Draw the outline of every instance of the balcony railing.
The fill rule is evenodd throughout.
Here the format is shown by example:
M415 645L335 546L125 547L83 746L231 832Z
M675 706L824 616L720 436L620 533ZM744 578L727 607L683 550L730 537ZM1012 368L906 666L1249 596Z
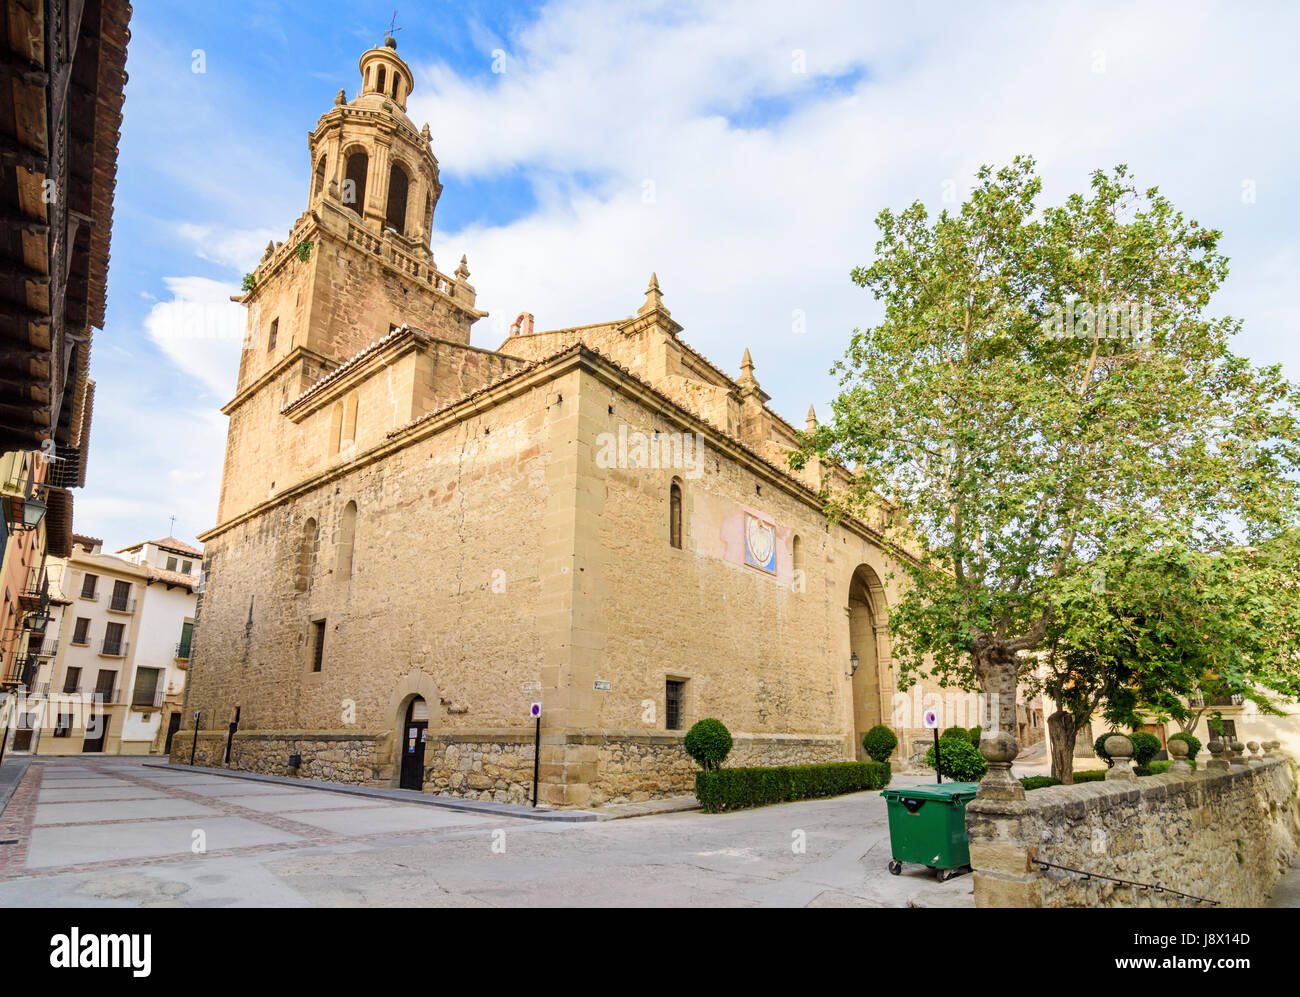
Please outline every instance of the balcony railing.
M108 608L111 611L125 613L133 613L135 610L136 600L128 598L115 596L111 598Z
M1218 707L1225 706L1241 706L1244 702L1244 696L1239 694L1235 694L1230 696L1219 696L1212 699L1210 705ZM1205 696L1193 696L1188 698L1188 705L1192 708L1203 708L1206 704Z
M99 655L107 657L126 657L128 646L128 642L120 639L116 640L106 638L100 641L99 650Z
M188 660L191 656L191 641L182 640L176 645L175 658L181 660Z
M48 605L49 597L48 580L44 572L33 569L25 587L19 594L18 602L22 609L30 611L41 609Z
M166 695L166 687L159 687L152 691L147 688L143 689L136 689L131 700L131 705L136 708L142 708L161 707Z
M37 653L42 657L51 657L57 654L58 639L46 639L41 644Z

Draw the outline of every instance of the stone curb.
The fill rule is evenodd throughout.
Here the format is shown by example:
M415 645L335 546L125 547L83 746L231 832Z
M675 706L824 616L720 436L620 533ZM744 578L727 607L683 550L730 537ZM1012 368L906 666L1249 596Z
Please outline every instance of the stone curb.
M29 768L31 761L30 757L24 756L4 759L3 772L0 772L0 816L2 816L9 801Z
M352 785L215 768L163 762L145 762L142 767L214 775L304 789L311 789L399 802L428 805L453 810L492 816L559 822L592 822L600 819L597 814L586 811L537 809L520 805L434 795L408 790Z

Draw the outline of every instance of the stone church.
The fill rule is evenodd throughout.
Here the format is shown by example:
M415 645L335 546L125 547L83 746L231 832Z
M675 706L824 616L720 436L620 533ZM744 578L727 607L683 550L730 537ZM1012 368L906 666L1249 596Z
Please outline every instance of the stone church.
M685 732L699 718L719 717L736 736L730 765L853 760L862 731L883 720L896 728L905 754L921 736L919 712L898 710L888 628L891 558L876 521L826 522L815 491L824 473L843 486L845 471L815 466L793 474L787 460L797 429L769 408L747 350L736 378L686 344L654 275L630 318L539 332L525 313L496 351L470 346L471 326L482 317L466 258L448 274L434 261L429 240L442 187L428 124L419 129L404 112L415 81L391 38L360 56L361 93L350 101L342 90L311 132L308 206L284 241L269 245L241 297L249 318L236 393L224 408L229 426L217 525L203 535L206 571L193 648L186 729L173 740L173 759L254 770L520 803L532 796L534 727L530 706L540 702L539 804L579 806L689 792L695 767L681 748Z

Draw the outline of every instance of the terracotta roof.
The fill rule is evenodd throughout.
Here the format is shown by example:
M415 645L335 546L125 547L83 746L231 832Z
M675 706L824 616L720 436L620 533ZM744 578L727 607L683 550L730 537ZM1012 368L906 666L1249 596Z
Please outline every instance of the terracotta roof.
M192 592L198 580L196 577L179 572L148 567L148 582L163 582L170 587L174 585L187 588Z
M80 534L73 533L71 538L74 544L79 544L85 548L89 549L95 546L102 546L102 539Z
M391 330L384 336L360 350L331 371L319 378L311 385L288 402L280 409L283 412L305 398L315 393L357 365L360 360L376 351L400 335L413 330L404 324Z
M165 550L201 558L203 554L202 550L174 537L166 537L158 539L145 541L120 549L116 553L125 553L137 551L147 544L151 544Z

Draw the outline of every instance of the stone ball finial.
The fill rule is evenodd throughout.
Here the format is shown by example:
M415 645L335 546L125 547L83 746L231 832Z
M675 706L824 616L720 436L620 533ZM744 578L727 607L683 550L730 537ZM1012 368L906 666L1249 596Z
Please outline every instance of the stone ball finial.
M397 48L396 38L391 34L385 36L384 44L386 47L395 51Z
M1247 742L1247 748L1253 754L1257 754L1260 750L1260 742L1252 740L1252 741Z
M1107 738L1104 744L1105 752L1113 759L1133 757L1133 746L1129 738L1122 735L1114 735Z
M1000 730L981 738L979 748L982 755L988 762L1009 763L1019 755L1019 748L1015 738L1006 732Z
M1207 749L1210 751L1211 755L1217 757L1223 754L1225 747L1224 742L1216 738L1211 740L1207 745Z
M1172 758L1169 772L1189 772L1193 771L1191 764L1186 760L1189 753L1189 746L1185 740L1179 739L1170 739L1167 743L1167 749Z

